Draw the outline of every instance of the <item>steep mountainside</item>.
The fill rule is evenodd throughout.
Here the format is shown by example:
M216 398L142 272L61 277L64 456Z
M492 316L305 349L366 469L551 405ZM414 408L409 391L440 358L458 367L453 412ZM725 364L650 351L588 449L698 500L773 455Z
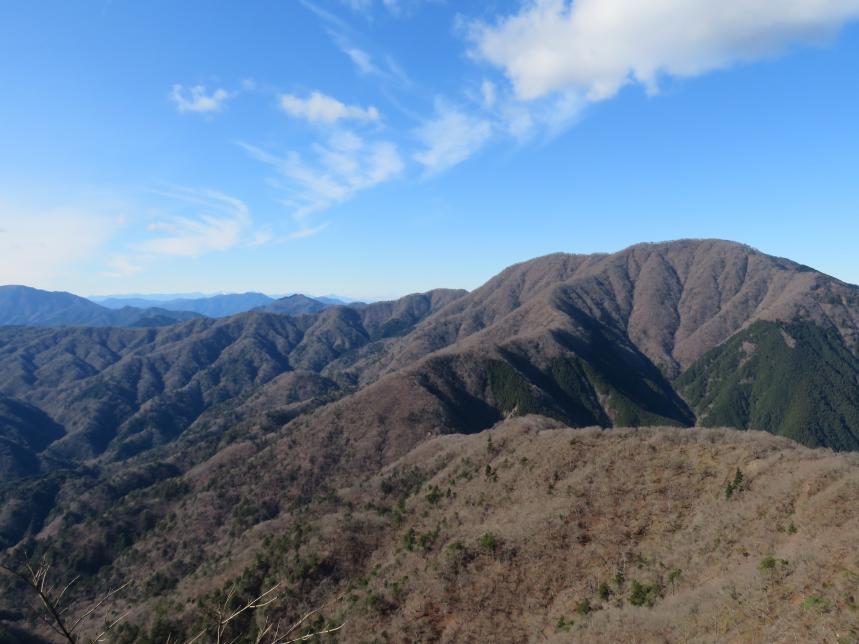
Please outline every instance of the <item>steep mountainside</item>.
M742 245L717 241L687 241L636 246L612 256L553 255L509 268L482 287L429 315L409 333L386 344L364 346L327 366L323 373L365 386L387 373L400 373L405 365L420 365L435 374L446 369L445 383L460 383L448 398L472 401L477 398L506 413L515 407L549 414L576 424L618 424L691 423L692 414L677 401L669 383L682 374L707 372L698 363L705 353L759 321L801 322L827 335L829 348L845 360L855 360L859 314L859 289L787 260L770 257ZM808 429L809 413L790 413L759 422L737 421L739 427L758 428L795 437L810 444L853 449L859 424L853 415L825 417L837 421L825 431ZM499 370L498 358L514 371L506 388L516 390L513 405L496 404L481 378L468 380L456 371L458 364L486 376ZM854 407L849 371L830 369L809 389L832 388L829 406ZM803 348L805 361L825 362L824 344L818 342ZM763 371L757 375L757 387L770 388L781 374ZM469 416L468 424L484 427L498 418L487 412L479 420ZM697 400L691 400L695 412L705 413ZM721 415L713 423L736 422ZM797 421L807 430L797 431Z
M696 410L702 425L761 429L786 436L810 446L823 445L842 450L859 450L859 358L844 345L836 331L820 327L808 322L757 322L709 352L678 380L679 389Z
M686 430L655 433L586 434L586 457L569 454L579 435L561 427L732 426L786 435L813 446L857 450L859 431L859 289L802 266L731 242L703 240L640 245L612 255L551 255L511 267L473 292L438 290L365 306L329 306L291 316L257 311L218 320L197 319L163 328L0 328L0 544L10 551L74 553L55 572L87 579L74 596L81 599L127 577L136 580L126 602L134 608L125 641L160 641L195 628L197 612L162 608L208 601L236 580L246 594L277 578L287 585L285 618L349 592L349 607L325 612L333 621L346 615L357 628L345 641L361 641L367 632L409 633L412 639L466 641L495 627L469 619L478 604L510 616L497 622L521 641L574 633L587 642L645 623L642 639L680 639L667 619L681 609L687 639L703 638L713 617L697 617L696 606L717 605L722 616L738 614L727 589L740 584L755 602L778 581L780 601L846 607L852 605L834 580L807 579L806 561L782 553L825 536L805 525L797 538L788 521L810 521L810 507L834 508L853 481L851 458L830 460L820 476L813 463L830 458L772 438ZM816 624L845 624L841 618L804 620L784 607L761 606L717 626L727 639L770 638L769 622L807 641ZM549 496L571 504L559 543L546 541L558 506L532 493L545 484ZM703 518L739 506L746 509L714 527L712 543L702 539ZM793 468L802 492L782 490L768 473ZM530 613L511 609L519 583L536 599ZM835 570L843 544L838 532L819 564ZM612 506L593 490L614 485L625 491ZM681 599L672 600L677 568L690 580ZM685 543L710 544L688 553L692 564L672 560ZM485 446L485 430L510 444L509 453ZM818 496L817 484L839 480L836 496ZM586 598L598 615L567 613ZM752 538L725 537L745 520ZM652 481L652 498L634 493L639 481ZM754 563L769 555L774 563L758 578ZM509 512L521 533L500 534ZM718 553L729 568L715 578L718 562L708 553ZM620 560L624 579L605 581ZM611 546L601 547L596 525L602 525ZM512 417L540 414L522 426ZM636 511L651 519L634 528ZM740 503L722 507L737 489ZM482 591L486 579L498 594Z
M393 345L383 364L399 369L401 362L455 344L482 332L490 341L504 340L512 334L530 333L552 324L557 317L574 309L626 335L637 348L672 379L688 368L707 351L756 320L782 320L805 319L838 332L847 346L853 347L859 339L859 289L801 265L766 255L744 245L717 240L685 241L638 245L615 254L582 256L556 254L509 267L480 288L427 319L399 343Z
M0 286L0 326L14 325L35 326L119 326L142 327L160 326L194 318L197 314L187 311L170 311L155 307L140 308L128 306L112 310L86 299L64 292L49 292L22 286Z

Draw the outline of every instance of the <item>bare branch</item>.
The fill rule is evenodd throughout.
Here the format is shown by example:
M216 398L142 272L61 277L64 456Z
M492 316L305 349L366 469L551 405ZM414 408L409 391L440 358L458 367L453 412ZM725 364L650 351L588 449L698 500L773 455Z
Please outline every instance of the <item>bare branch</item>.
M131 581L128 581L120 586L110 591L106 594L98 601L88 609L75 621L70 630L73 632L80 624L83 620L87 618L100 607L109 599L114 595L129 585Z
M305 635L295 639L285 640L279 640L276 635L272 644L291 644L297 642L306 641L316 636L334 632L340 630L345 624L345 622L336 627ZM326 604L309 612L302 617L284 633L284 637L287 637L303 624L307 619L323 610L332 604L341 600L345 595L341 595Z
M267 617L262 626L258 632L254 640L254 644L262 644L262 642L266 636L272 629L274 626L274 624L269 623ZM277 636L277 631L275 631L275 639Z
M122 614L116 619L107 626L105 628L102 632L97 635L93 642L96 643L102 642L109 631L113 629L118 623L128 615L130 611L127 611Z
M256 598L250 601L244 606L236 611L224 620L224 625L247 610L261 608L270 604L278 598L263 599L275 591L281 585L278 583L268 590L266 591Z
M338 626L308 634L295 639L279 641L272 644L293 644L298 642L307 641L317 636L332 633L337 631L344 627L346 622L344 622Z
M0 565L0 569L4 570L21 580L36 594L46 614L41 615L43 620L48 627L70 644L78 644L78 639L74 633L79 626L109 599L122 589L129 585L130 581L110 591L95 603L91 605L75 620L71 626L67 626L64 616L70 609L70 605L63 606L63 599L69 589L80 577L75 577L64 586L60 592L56 594L56 585L49 582L50 563L42 558L35 567L29 556L24 555L23 568L26 572L22 572L4 564ZM111 622L92 642L101 642L106 633L118 624L128 613Z
M207 627L203 629L203 630L193 637L191 639L187 640L186 644L192 644L201 638L208 631L208 627Z
M320 612L332 604L341 600L344 595L340 595L326 604L316 608L303 616L283 634L286 636L293 632L310 617Z
M250 600L245 604L228 615L229 609L229 605L237 593L235 585L229 591L226 598L221 606L215 611L213 616L217 620L214 625L215 631L216 643L221 644L224 633L228 624L237 617L246 611L251 610L255 610L267 606L277 600L277 596L269 597L280 587L280 583L278 583L255 598ZM209 625L196 635L186 642L186 644L192 644L205 635L213 625Z
M74 577L71 581L70 580L59 594L56 599L57 603L59 604L66 592L71 586L77 582L80 577L79 575ZM61 613L66 611L69 608L67 607L61 611Z
M70 588L78 581L79 577L75 577L59 589L59 585L50 582L51 564L42 558L37 564L25 555L21 568L17 569L0 563L0 569L20 580L36 594L44 611L39 613L46 625L68 644L80 644L80 640L76 633L77 629L118 593L129 585L130 581L110 590L76 616L69 627L65 617L73 605L63 602ZM222 602L213 609L204 609L204 614L213 621L185 643L194 644L214 629L216 644L222 644L229 624L246 612L265 608L279 599L278 590L282 584L278 583L236 608L231 608L238 594L237 587L233 585ZM344 597L342 595L328 603L305 614L285 631L281 631L280 622L271 623L267 617L257 631L254 640L254 644L292 644L308 641L319 636L337 632L345 626L345 622L339 625L296 637L291 636L312 617ZM105 625L95 638L88 641L92 644L105 643L107 634L129 615L130 611L126 611ZM240 633L228 644L233 644L245 635ZM168 644L174 641L172 634L168 639Z

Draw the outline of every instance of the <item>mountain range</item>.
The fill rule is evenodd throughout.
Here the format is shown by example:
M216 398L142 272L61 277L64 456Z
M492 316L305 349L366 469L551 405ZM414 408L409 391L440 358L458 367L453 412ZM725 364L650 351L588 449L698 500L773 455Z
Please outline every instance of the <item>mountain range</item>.
M0 326L16 325L27 326L128 326L144 327L169 325L179 321L191 319L197 314L187 311L173 311L149 305L145 307L125 306L115 309L110 309L78 296L64 292L50 292L19 285L0 286Z
M131 305L138 307L154 306L173 311L191 311L209 317L223 317L245 312L260 307L265 307L275 301L273 297L260 293L249 292L248 293L222 294L203 297L187 298L153 299L129 297L111 297L97 300L100 305L113 309Z
M109 297L94 301L64 292L50 292L23 286L0 286L0 326L94 326L139 327L163 326L198 317L221 318L253 310L264 310L291 315L317 312L325 308L347 302L331 297L311 298L300 293L276 299L260 293L226 294L203 297L160 300L137 297ZM363 306L363 303L350 303L349 306Z
M286 619L323 605L324 620L348 619L352 642L386 630L415 640L560 639L572 631L581 641L704 638L715 628L700 606L733 617L717 624L725 639L774 641L788 631L809 642L848 605L842 581L813 583L813 569L836 570L859 514L841 502L859 479L854 460L812 447L859 451L859 289L797 263L724 240L684 240L634 246L615 254L554 254L512 266L472 292L442 289L366 305L330 305L297 295L225 318L196 317L155 328L81 321L74 328L0 327L0 546L9 552L68 552L55 571L87 580L74 595L81 601L123 579L135 580L131 594L104 608L131 610L118 641L158 641L191 633L199 618L190 607L238 584L245 597L277 578L289 588L278 616ZM26 631L18 595L7 594L0 612L11 634ZM3 320L55 315L0 307ZM790 606L810 598L815 619L795 616ZM828 542L813 558L794 556L821 538ZM517 601L519 588L527 589L529 608ZM660 428L603 432L595 428L643 428Z
M160 299L155 298L125 297L116 296L96 299L97 303L107 308L118 309L129 306L145 308L153 306L171 311L183 311L197 313L204 316L214 318L225 317L253 310L266 310L293 315L316 312L328 306L339 305L362 305L349 300L332 296L311 297L301 294L295 294L279 297L272 297L262 293L249 292L245 293L223 294L189 298L185 297Z

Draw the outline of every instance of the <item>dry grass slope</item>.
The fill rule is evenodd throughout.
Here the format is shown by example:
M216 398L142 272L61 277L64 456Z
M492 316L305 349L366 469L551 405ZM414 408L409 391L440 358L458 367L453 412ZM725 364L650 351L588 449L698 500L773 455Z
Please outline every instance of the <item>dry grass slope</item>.
M391 641L770 642L859 642L859 613L856 602L859 565L854 539L859 529L859 457L803 448L790 441L757 432L704 429L577 430L534 416L509 421L477 436L443 436L424 443L365 486L342 491L343 498L361 504L392 471L429 470L421 491L409 497L397 536L386 541L369 557L370 588L396 607L386 613L355 616L344 641L372 641L358 634L388 632ZM726 497L739 469L743 479Z
M237 533L234 523L229 536L207 536L203 514L213 512L222 493L210 481L220 481L238 460L255 461L251 445L238 446L185 477L188 484L211 491L197 494L185 528L178 532L156 530L152 538L110 573L114 582L138 570L143 556L152 570L168 571L181 560L184 544L205 543L207 562L178 583L135 607L130 620L156 630L129 631L127 642L157 642L170 633L190 632L194 602L239 584L249 596L276 580L286 582L288 607L270 616L291 619L309 606L334 604L321 623L346 623L336 642L380 642L859 642L859 561L854 544L859 524L859 456L805 448L791 441L760 432L697 428L573 429L545 417L529 416L509 420L479 434L430 438L373 475L333 478L308 502Z

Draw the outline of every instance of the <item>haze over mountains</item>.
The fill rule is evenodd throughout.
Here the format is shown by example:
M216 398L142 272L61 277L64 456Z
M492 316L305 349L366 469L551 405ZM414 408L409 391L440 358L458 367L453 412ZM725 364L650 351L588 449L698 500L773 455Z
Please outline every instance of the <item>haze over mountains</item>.
M267 309L289 314L300 314L304 312L315 312L327 306L353 303L353 300L331 296L312 297L301 294L295 294L279 297L273 297L262 293L248 292L195 297L135 297L116 296L92 299L106 308L118 309L126 306L143 307L157 307L173 311L185 311L194 312L207 317L224 317L257 309Z
M288 580L290 603L284 618L352 591L359 603L331 609L325 619L347 618L371 631L412 629L415 639L467 639L471 596L510 615L505 627L525 639L567 631L554 627L585 597L601 610L596 618L578 617L581 638L636 623L627 598L632 573L655 585L643 602L662 607L651 627L662 628L673 607L704 602L729 610L718 588L669 600L666 572L676 566L697 582L711 577L716 560L670 561L672 550L697 538L695 504L714 504L737 467L754 478L731 522L751 521L748 541L724 548L723 586L747 582L756 562L776 546L793 549L813 535L843 549L842 532L820 533L808 523L795 540L787 537L788 521L810 521L810 502L844 513L839 527L859 521L856 510L838 507L836 496L855 485L857 465L757 434L705 433L698 426L761 430L816 447L859 451L859 289L789 260L769 256L743 245L717 239L636 245L616 254L550 255L512 266L472 292L442 289L362 306L330 305L297 295L224 319L199 317L156 328L122 328L97 322L69 328L5 327L0 336L0 547L15 550L52 546L76 554L61 570L88 579L80 597L122 579L135 579L133 606L125 641L163 641L164 633L190 633L196 619L188 612L156 613L158 602L188 603L237 578L250 594L275 577ZM815 624L793 623L786 607L770 607L725 626L725 634L762 636L777 621L807 635ZM533 512L519 485L565 496L527 527L503 529L512 514ZM766 472L784 459L794 462L796 485L810 486L800 499ZM524 580L535 590L532 613L512 612L513 589ZM768 539L757 493L773 502L783 532ZM677 505L634 494L633 470L652 488L678 497ZM568 428L685 427L648 434L592 432L580 435ZM617 484L619 509L604 505L596 489ZM43 308L26 314L14 308L2 319L44 319ZM588 464L590 459L616 469L616 484ZM706 632L707 620L684 618L693 635ZM802 591L797 577L779 590L792 598ZM590 582L575 575L586 563L594 568ZM602 592L620 567L626 578ZM558 558L551 549L564 547L576 561ZM11 595L5 615L20 615ZM361 586L374 569L385 577ZM493 579L497 594L485 591L484 579ZM568 518L555 526L556 509ZM555 532L535 535L544 523ZM361 641L359 628L345 641Z
M120 308L127 305L138 306L157 306L168 310L181 311L192 311L208 317L223 317L266 306L272 303L275 299L264 294L251 292L238 294L224 294L205 297L189 298L178 298L155 301L141 298L122 298L116 297L100 299L99 303L103 306L110 308Z
M24 286L9 285L0 287L0 325L51 326L159 326L193 318L197 315L188 311L171 311L162 308L150 306L143 307L123 306L114 310L104 307L84 298L66 292L48 292Z
M117 297L99 298L95 301L64 292L49 292L22 286L0 286L0 326L14 325L33 326L118 326L141 327L166 325L200 316L218 318L258 309L293 315L320 311L326 307L347 302L331 297L312 298L299 294L276 298L259 293L225 294L195 298L184 298L160 300L143 297ZM363 303L351 303L359 306Z

